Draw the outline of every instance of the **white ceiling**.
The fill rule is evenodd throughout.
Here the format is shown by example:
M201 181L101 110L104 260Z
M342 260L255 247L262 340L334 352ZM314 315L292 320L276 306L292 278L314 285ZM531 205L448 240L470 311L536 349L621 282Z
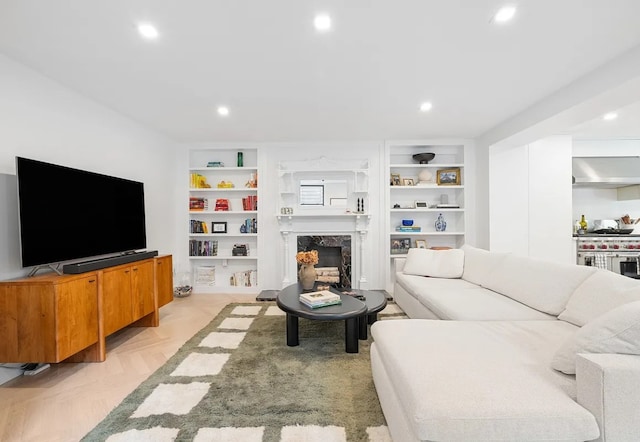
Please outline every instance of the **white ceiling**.
M491 15L505 2L497 0L270 0L146 0L0 0L0 52L85 95L181 142L409 139L445 137L477 137L586 74L640 44L640 0L517 0L518 13L512 23L498 26L490 22ZM135 31L137 21L152 21L162 36L155 42L143 41ZM319 35L311 25L317 11L331 14L335 30ZM214 111L221 104L229 106L232 115L221 119ZM433 111L420 114L419 103L432 100Z

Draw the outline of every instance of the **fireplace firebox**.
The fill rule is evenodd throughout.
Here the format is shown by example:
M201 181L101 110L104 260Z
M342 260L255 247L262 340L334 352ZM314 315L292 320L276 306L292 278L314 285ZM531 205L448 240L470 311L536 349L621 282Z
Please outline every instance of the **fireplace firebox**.
M337 268L339 273L339 282L331 282L331 284L337 288L351 288L351 236L347 235L312 235L308 236L297 236L297 251L302 251L317 250L319 259L317 266L319 268Z

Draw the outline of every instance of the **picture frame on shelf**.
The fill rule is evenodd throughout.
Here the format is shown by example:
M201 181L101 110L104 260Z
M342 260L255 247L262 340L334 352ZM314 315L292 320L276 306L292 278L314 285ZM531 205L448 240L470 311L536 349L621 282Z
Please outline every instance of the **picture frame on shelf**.
M416 248L421 249L425 249L427 248L427 244L426 240L415 240L415 242Z
M411 178L404 178L403 181L403 185L406 186L414 186L414 180Z
M400 186L401 184L401 178L399 174L393 174L392 172L391 177L391 185L394 186Z
M406 254L411 247L411 238L391 238L391 254L398 255Z
M446 169L441 169L437 170L437 185L460 185L461 179L460 168L450 168Z
M227 222L223 222L213 221L212 224L212 230L211 228L212 233L227 233Z

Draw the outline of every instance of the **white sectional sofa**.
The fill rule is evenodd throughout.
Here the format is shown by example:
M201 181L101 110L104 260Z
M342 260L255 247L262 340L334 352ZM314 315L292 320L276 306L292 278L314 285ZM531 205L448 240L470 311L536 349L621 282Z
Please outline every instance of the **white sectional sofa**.
M640 282L604 270L573 265L563 265L507 254L489 252L466 245L461 249L442 251L411 249L406 259L397 259L394 299L410 318L376 322L372 327L371 361L374 381L387 422L394 441L577 441L597 440L611 442L640 441Z

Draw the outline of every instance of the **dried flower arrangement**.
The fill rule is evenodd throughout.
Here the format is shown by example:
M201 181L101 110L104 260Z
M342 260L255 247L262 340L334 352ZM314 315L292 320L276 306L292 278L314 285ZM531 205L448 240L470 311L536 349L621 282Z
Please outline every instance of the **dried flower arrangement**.
M318 263L318 254L317 250L310 250L312 251L302 252L298 252L296 255L296 261L301 264L314 265Z

